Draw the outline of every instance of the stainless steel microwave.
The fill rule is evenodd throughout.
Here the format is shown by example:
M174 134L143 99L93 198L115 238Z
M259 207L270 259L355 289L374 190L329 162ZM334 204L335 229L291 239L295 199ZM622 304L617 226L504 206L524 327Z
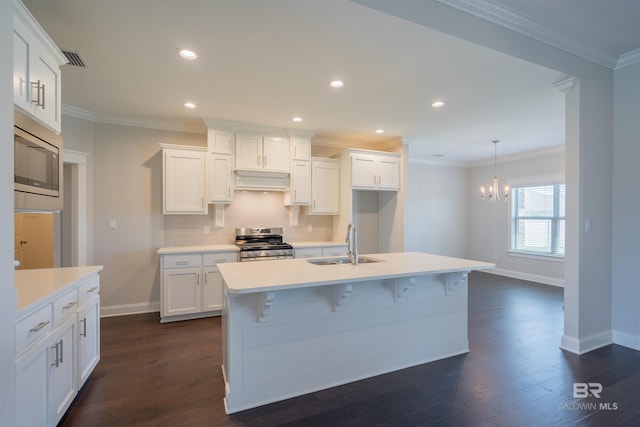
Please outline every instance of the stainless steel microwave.
M61 170L62 166L60 136L48 130L38 123L24 115L20 114L20 120L15 120L14 129L14 200L16 209L61 210L62 206Z

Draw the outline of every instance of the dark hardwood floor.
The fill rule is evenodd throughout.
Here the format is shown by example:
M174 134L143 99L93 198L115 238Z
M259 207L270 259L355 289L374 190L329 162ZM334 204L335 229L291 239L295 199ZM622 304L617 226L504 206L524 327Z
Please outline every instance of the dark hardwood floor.
M469 281L469 325L470 353L430 363L227 416L224 412L220 346L220 318L160 324L158 313L102 319L101 361L60 425L65 427L88 426L360 426L587 426L640 426L640 352L613 345L579 356L558 349L563 329L562 289L510 279L485 273L473 272ZM601 383L603 388L599 398L574 399L573 383Z

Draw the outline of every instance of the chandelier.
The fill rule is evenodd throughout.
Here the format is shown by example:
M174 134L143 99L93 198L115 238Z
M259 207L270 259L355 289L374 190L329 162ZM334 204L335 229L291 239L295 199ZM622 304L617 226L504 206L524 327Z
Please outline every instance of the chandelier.
M492 185L488 186L488 194L485 190L484 186L480 188L481 194L481 198L486 201L493 202L499 201L502 202L506 202L508 198L509 194L509 186L507 185L504 186L504 191L502 195L499 194L499 180L497 176L497 145L500 140L493 140L492 142L494 145L494 176L492 181Z

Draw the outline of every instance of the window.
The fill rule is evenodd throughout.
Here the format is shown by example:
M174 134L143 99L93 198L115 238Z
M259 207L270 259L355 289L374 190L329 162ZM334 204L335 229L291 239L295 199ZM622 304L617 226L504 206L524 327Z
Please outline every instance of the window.
M513 188L512 192L511 251L519 253L559 257L564 257L565 247L565 184L555 184L553 185L525 186Z

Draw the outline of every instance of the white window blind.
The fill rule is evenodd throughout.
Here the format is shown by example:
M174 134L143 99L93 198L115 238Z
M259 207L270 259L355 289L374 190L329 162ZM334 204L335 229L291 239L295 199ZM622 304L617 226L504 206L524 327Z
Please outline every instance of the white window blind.
M563 257L565 248L565 184L556 184L554 185L542 185L517 187L512 190L512 196L511 251L531 254Z

